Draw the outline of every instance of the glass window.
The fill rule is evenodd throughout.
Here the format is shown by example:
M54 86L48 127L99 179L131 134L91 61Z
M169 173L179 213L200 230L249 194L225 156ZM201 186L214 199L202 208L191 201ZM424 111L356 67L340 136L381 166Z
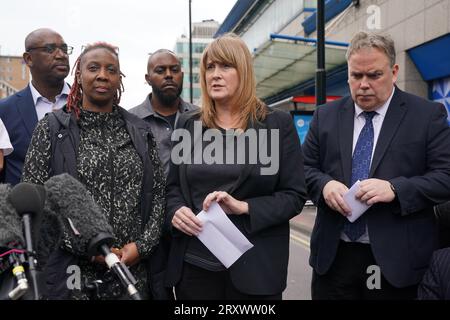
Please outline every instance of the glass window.
M206 48L206 44L200 43L195 43L193 46L193 52L196 53L203 53L204 49Z
M199 88L193 88L193 98L196 99L200 97L201 93L201 89Z
M184 71L185 72L189 72L189 57L187 57L187 58L183 60L182 67ZM193 58L192 61L192 68L199 68L200 60L199 58Z
M200 59L196 58L193 58L193 63L192 61L193 68L198 68L200 63Z
M188 43L180 42L179 41L176 45L176 51L179 53L189 52L189 47Z

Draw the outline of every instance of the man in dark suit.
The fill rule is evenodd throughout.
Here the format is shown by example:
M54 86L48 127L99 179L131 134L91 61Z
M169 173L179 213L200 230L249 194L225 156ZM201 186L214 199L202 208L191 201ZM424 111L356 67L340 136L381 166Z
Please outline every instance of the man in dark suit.
M310 197L318 207L315 225L312 233L310 263L313 268L312 299L412 299L416 297L417 286L426 269L433 251L437 245L437 228L432 206L450 198L450 129L446 122L447 114L444 106L401 91L395 85L399 68L395 61L395 50L393 41L387 36L359 32L352 40L347 52L348 74L351 96L319 107L316 111L303 147L305 162L305 173ZM372 206L358 219L351 224L346 217L353 211L342 197L357 180L361 181L357 189L355 199Z
M20 181L24 161L33 131L38 121L43 118L46 113L60 108L65 104L70 88L64 81L69 72L69 60L68 56L72 51L72 47L67 46L62 37L53 30L42 28L32 32L25 38L25 51L22 56L32 75L32 80L26 88L11 96L0 101L0 116L9 134L14 149L13 153L5 157L5 168L2 182L16 184Z

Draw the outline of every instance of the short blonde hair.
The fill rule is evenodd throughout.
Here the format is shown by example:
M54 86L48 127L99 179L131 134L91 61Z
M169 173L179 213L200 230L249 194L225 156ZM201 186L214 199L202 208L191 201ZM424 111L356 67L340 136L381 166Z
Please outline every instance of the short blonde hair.
M252 56L245 42L236 35L232 33L227 33L217 38L207 46L203 53L200 64L200 73L201 93L202 99L201 118L204 125L209 128L217 128L215 121L216 115L215 104L212 98L208 94L206 82L206 67L208 59L217 63L227 64L237 69L239 80L239 85L233 103L240 115L238 127L245 130L250 121L263 121L267 113L267 107L261 100L256 97L256 82L254 73Z

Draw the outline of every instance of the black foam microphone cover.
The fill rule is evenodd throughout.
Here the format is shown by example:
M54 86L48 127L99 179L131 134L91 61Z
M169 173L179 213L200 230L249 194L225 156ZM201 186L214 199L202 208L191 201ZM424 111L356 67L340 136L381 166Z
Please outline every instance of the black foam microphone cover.
M43 210L45 201L41 195L43 190L38 190L38 186L33 184L24 182L18 184L13 187L9 195L9 200L20 216L24 214L41 215ZM43 194L45 200L45 189Z
M8 196L11 190L10 186L6 184L0 184L0 247L8 248L15 247L15 244L19 244L23 245L24 241L21 221L16 211L8 199Z
M40 232L44 206L45 202L45 190L42 186L24 182L22 182L13 187L9 195L9 200L19 215L30 214L31 218L31 225L32 239L34 244L37 245L40 237Z
M71 247L74 253L83 256L87 256L89 241L100 233L106 233L113 234L112 228L101 210L83 184L69 174L62 174L51 177L44 185L47 193L47 204L53 212L60 217L64 224L65 232L65 236L70 242Z

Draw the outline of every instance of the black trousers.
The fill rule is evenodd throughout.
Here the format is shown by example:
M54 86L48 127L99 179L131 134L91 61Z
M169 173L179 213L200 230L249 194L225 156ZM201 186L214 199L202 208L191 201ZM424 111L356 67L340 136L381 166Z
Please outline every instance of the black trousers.
M355 243L349 243L340 241L335 260L327 273L322 276L313 271L311 290L313 300L412 300L417 298L417 285L401 288L396 288L389 283L380 272L374 272L374 268L378 268L370 246L369 244ZM380 279L375 279L377 273ZM373 266L368 270L369 266Z
M182 276L180 282L175 286L176 300L282 300L282 293L274 295L248 295L237 290L232 283L229 272L228 270L222 271L210 271L193 265L188 263L184 263Z

